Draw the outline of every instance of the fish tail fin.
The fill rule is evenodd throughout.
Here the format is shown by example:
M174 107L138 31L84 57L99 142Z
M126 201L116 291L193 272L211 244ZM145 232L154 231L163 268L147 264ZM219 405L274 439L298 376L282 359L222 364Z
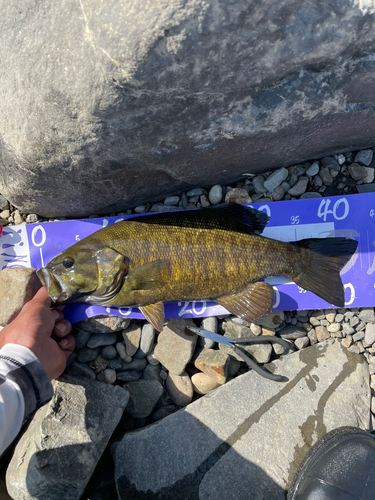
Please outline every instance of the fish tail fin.
M342 308L345 304L344 289L342 281L339 273L349 260L356 250L358 244L356 240L342 237L305 239L293 243L300 248L301 258L298 271L295 275L290 277L296 284L304 289L312 292L329 303Z

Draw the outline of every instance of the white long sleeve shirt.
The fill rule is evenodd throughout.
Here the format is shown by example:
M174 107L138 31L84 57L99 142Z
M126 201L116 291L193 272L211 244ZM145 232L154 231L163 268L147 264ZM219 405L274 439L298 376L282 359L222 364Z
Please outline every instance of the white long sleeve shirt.
M52 385L44 368L33 352L29 349L23 346L15 344L6 344L0 351L0 457L13 441L19 432L22 426L33 413L51 399L53 394Z

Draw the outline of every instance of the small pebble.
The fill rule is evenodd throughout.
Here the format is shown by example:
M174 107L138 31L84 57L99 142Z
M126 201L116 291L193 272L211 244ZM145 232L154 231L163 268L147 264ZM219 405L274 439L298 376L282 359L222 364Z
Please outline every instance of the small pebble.
M16 225L20 225L25 221L23 217L20 213L19 210L16 210L13 214L14 221Z
M75 336L75 341L76 343L75 348L77 349L81 349L85 347L86 347L88 341L92 334L89 332L81 329L77 329L77 333Z
M127 371L117 371L117 380L124 382L130 382L138 380L142 377L142 372L140 371L129 370Z
M117 338L116 334L114 333L94 333L90 338L87 344L87 347L92 348L114 344L116 342Z
M230 203L247 204L252 203L252 200L248 193L245 189L237 188L235 188L228 192L225 197L225 201L226 203Z
M220 185L214 185L210 190L208 195L210 203L213 205L219 204L221 202L223 193L222 192L222 186Z
M101 355L102 355L104 359L111 360L116 358L117 356L117 352L114 346L110 345L103 347L103 349L101 351Z
M357 153L355 157L354 161L360 164L368 167L371 163L373 158L373 151L370 149L366 150L362 150Z
M199 196L203 194L205 194L208 192L203 188L194 188L186 193L187 197Z
M29 214L28 216L27 214L26 221L28 223L34 223L38 222L39 218L38 215L34 214Z
M305 193L309 180L308 177L304 176L300 177L298 181L288 192L291 196L299 197L300 196Z
M170 196L172 197L167 197L164 201L164 205L168 205L173 206L179 205L178 204L180 200L180 197L178 196Z
M306 170L306 175L310 177L312 177L318 174L319 172L319 163L317 162L313 162L311 166Z
M264 183L264 187L267 191L272 193L283 181L285 181L289 174L288 170L286 168L282 167L271 174Z
M263 194L263 193L267 192L267 188L264 187L264 182L265 180L263 176L259 175L260 176L257 176L252 180L255 191L255 193Z
M138 359L144 358L152 351L154 343L155 337L155 330L153 326L149 323L145 323L142 328L141 332L141 336L139 348L135 354L135 358L140 358Z
M81 363L85 363L93 361L96 359L100 352L100 347L93 349L87 347L83 347L85 348L80 349L77 355L77 361Z
M333 179L328 169L326 168L321 168L320 172L320 176L322 181L324 185L331 185L333 181Z
M119 343L116 343L115 347L118 354L121 359L124 360L126 357L127 356L125 346L122 342L117 342Z
M305 336L307 337L302 337L295 340L295 346L300 350L308 346L310 343L309 337Z

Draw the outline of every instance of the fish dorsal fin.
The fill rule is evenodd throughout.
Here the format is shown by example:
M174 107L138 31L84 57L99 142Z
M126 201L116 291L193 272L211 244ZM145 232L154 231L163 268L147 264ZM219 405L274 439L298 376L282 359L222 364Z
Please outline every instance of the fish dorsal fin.
M221 229L244 233L261 233L264 229L269 220L269 216L266 214L253 208L234 203L226 203L210 207L194 210L170 212L160 214L142 215L130 218L129 221L133 220L139 223L154 224L203 229Z
M271 285L265 282L256 282L248 286L239 293L227 295L214 300L224 307L231 313L247 321L253 321L263 316L271 311L274 303L274 291Z
M127 282L127 287L131 290L150 290L160 288L166 284L170 275L170 262L167 258L163 260L158 260L144 264L129 272L125 279Z
M163 328L164 316L164 309L163 302L159 302L145 306L138 307L139 309L146 319L156 330L160 332Z

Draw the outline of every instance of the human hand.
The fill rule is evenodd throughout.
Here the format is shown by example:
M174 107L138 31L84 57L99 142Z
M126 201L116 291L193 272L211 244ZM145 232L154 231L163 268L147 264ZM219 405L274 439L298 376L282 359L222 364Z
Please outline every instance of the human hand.
M66 361L75 348L75 342L74 337L70 335L71 325L69 321L63 319L63 314L61 310L57 309L51 309L51 299L44 288L41 287L31 301L25 304L16 318L0 332L0 348L9 343L19 344L29 348L38 358L44 367L51 380L61 375L66 366Z

